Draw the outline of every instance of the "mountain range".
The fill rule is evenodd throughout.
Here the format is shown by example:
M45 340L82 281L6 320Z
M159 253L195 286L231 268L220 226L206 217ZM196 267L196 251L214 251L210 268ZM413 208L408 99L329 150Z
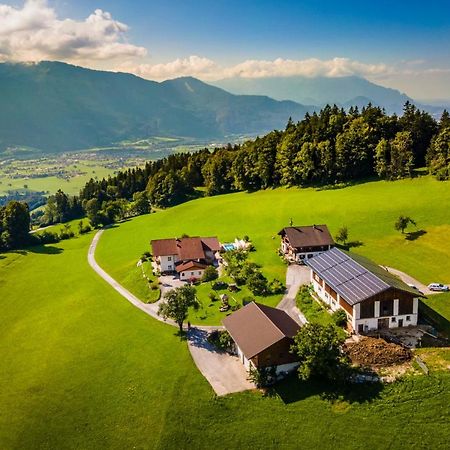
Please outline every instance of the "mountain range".
M309 108L292 101L277 101L266 96L235 95L191 77L180 78L159 83L143 79L131 74L91 70L58 62L42 62L34 64L0 64L0 152L9 146L26 146L50 152L80 149L108 145L122 140L139 139L151 136L178 136L202 139L262 133L285 126L289 117L300 120Z
M253 79L235 78L216 82L214 86L189 76L160 82L147 80L131 74L93 70L58 62L34 63L0 63L0 153L11 147L26 147L50 153L106 146L125 140L137 140L155 136L200 139L226 139L231 141L238 136L249 136L284 128L290 116L294 120L302 119L305 113L317 110L326 103L335 103L346 108L356 105L360 107L370 103L383 107L390 113L401 113L404 103L412 99L398 91L380 86L358 77L327 78L308 78L300 77ZM427 110L437 115L443 108L428 105Z
M345 108L352 106L362 107L369 103L382 107L390 114L402 114L404 103L408 101L433 114L439 114L443 108L439 106L424 105L417 102L398 90L381 86L360 77L355 76L335 77L317 77L291 76L293 77L249 78L234 77L214 82L215 85L235 94L243 93L257 95L267 95L278 100L288 99L296 102L314 105L320 107L326 104L336 104Z

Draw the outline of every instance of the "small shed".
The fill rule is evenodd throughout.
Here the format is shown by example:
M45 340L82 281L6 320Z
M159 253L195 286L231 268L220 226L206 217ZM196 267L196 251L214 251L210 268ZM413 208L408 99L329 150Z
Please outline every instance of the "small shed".
M248 370L251 366L257 369L275 367L277 376L293 370L298 366L298 358L290 350L294 338L300 327L285 311L257 303L252 302L223 319L222 323L231 336L236 346L237 353L241 361Z

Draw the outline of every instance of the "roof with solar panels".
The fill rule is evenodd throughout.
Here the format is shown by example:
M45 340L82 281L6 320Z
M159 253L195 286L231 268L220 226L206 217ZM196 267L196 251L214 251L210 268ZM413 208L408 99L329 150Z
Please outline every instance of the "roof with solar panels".
M348 253L336 248L334 248L319 255L312 257L304 262L318 275L350 305L356 304L392 288L412 294L415 297L424 297L419 292L405 283L386 269L379 266L375 263L361 256Z

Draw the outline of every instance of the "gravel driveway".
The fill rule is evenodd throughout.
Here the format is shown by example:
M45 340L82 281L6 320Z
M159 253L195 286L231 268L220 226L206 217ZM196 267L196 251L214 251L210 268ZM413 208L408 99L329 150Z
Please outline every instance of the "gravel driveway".
M251 389L255 389L255 385L247 379L248 374L244 366L237 357L224 352L220 352L207 341L208 332L192 327L188 333L188 346L193 359L197 367L210 384L217 395L221 396Z
M295 300L299 289L302 285L306 285L310 283L310 270L307 266L303 266L294 264L288 266L286 274L286 283L287 291L281 301L276 307L283 310L288 314L298 323L301 325L305 324L307 321L305 317L297 307Z

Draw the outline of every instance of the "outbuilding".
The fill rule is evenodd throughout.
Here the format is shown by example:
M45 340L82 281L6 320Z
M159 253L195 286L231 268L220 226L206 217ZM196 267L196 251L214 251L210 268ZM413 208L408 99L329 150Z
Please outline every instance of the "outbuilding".
M235 343L236 351L241 361L248 371L251 367L258 369L275 367L277 376L281 376L295 369L298 365L298 358L290 351L294 336L298 333L300 326L285 311L257 303L252 302L225 318L222 322Z

